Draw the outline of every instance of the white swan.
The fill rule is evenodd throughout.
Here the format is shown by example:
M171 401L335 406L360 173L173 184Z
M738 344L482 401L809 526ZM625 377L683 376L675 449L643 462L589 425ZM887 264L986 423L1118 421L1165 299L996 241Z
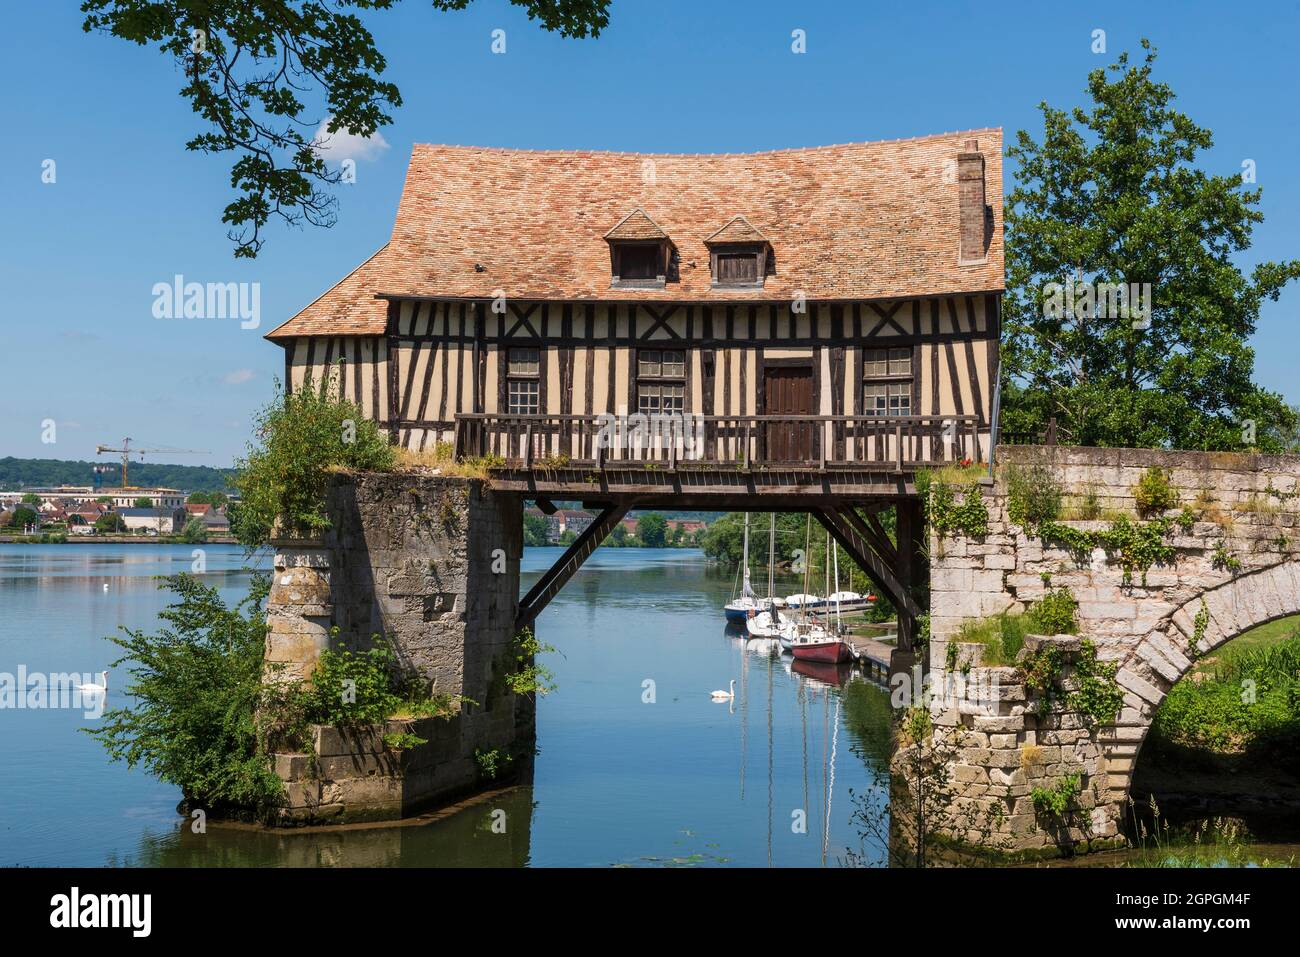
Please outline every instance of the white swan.
M106 694L108 673L105 671L99 673L102 684L88 683L84 683L76 685L76 691L80 693L84 696L93 696Z
M733 677L729 684L729 690L725 691L719 689L711 692L711 698L716 702L720 702L734 699L734 692L735 680Z

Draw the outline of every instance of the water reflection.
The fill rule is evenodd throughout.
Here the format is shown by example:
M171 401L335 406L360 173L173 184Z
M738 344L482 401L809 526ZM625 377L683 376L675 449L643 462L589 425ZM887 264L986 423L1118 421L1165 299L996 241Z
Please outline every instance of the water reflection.
M188 866L452 866L589 866L836 865L847 847L857 847L848 792L875 792L888 748L888 709L884 692L851 673L807 669L726 629L720 608L732 596L732 574L709 565L696 550L601 549L574 578L536 623L539 636L558 650L549 660L560 689L540 702L534 781L483 803L406 826L294 831L264 831L210 825L206 834L193 834L176 815L177 789L107 760L100 746L78 730L88 722L68 712L0 712L0 762L23 773L7 777L0 813L0 864ZM117 653L104 638L120 626L152 628L167 599L152 577L188 570L192 550L184 545L0 546L0 671L24 662L33 669L99 672ZM208 545L206 578L233 602L249 587L241 549ZM555 559L555 549L529 549L524 558L524 590ZM736 679L736 701L715 705L708 693ZM110 704L118 704L127 676L121 667L110 675ZM505 811L505 832L491 829L493 810Z

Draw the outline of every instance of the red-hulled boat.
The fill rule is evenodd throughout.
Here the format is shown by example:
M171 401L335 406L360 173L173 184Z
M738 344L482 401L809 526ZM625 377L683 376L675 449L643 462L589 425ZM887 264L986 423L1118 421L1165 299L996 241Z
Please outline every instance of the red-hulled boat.
M790 643L790 650L796 660L800 660L835 664L849 662L852 656L852 648L841 639L828 635L824 638L799 638Z

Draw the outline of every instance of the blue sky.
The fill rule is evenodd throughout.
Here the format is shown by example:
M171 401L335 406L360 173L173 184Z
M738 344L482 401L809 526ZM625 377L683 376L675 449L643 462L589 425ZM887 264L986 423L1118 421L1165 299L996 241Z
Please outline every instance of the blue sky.
M475 0L468 12L439 13L423 0L405 0L397 10L368 17L406 103L382 134L389 148L358 162L356 184L340 187L339 223L332 230L272 228L259 259L235 261L219 217L229 198L228 159L190 155L181 145L197 128L172 61L153 50L82 32L76 2L13 4L0 45L0 114L7 142L0 154L0 276L3 280L0 455L93 459L94 446L130 435L140 444L207 449L211 454L149 459L224 466L245 447L250 413L269 399L283 354L261 335L309 302L387 240L412 142L655 151L739 151L902 137L988 126L1041 131L1037 102L1067 106L1082 102L1086 73L1149 36L1159 49L1158 77L1174 86L1180 108L1216 135L1204 164L1218 172L1239 172L1243 158L1255 159L1266 218L1243 265L1297 255L1300 242L1300 128L1294 103L1300 48L1300 3L1062 3L1022 2L805 3L614 0L609 29L598 40L565 40L543 32L504 0ZM261 328L244 330L237 321L154 319L152 287L180 273L193 282L260 282ZM1258 380L1298 403L1300 285L1292 284L1278 303L1266 305L1256 338ZM744 109L718 109L739 90L753 95ZM791 53L791 30L806 30L807 53ZM491 53L491 31L506 30L507 53ZM1094 29L1106 30L1107 53L1090 52ZM42 443L43 421L57 423L56 443ZM42 162L55 160L56 182L42 183Z

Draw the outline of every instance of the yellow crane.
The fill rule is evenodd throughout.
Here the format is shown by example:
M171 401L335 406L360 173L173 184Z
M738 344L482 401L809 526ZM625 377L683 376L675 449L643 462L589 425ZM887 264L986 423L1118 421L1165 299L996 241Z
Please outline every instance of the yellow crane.
M166 447L143 448L139 447L131 448L132 439L128 437L122 440L121 448L117 448L103 445L97 445L95 454L108 453L116 453L121 455L121 488L126 489L130 488L128 480L129 456L134 453L142 456L146 453L187 454L209 454L207 450L182 449Z

